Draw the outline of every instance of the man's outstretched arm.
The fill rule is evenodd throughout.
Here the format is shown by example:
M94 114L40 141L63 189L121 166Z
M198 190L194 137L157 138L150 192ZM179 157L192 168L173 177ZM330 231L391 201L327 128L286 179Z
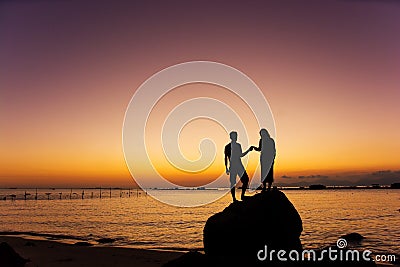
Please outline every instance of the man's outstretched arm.
M249 147L249 149L247 149L243 154L242 151L241 147L240 145L240 150L241 156L239 157L244 157L246 155L252 150L253 150L253 146Z

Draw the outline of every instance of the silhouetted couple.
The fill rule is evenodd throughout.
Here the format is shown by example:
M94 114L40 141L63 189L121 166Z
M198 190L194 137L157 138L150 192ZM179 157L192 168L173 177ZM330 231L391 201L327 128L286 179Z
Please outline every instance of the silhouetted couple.
M270 136L266 129L260 129L260 139L258 147L252 146L243 153L240 143L237 143L237 132L231 132L230 135L231 142L225 146L224 155L225 153L225 161L226 173L230 175L231 194L234 202L237 201L235 194L236 176L239 176L242 183L241 199L243 200L249 181L248 175L242 163L241 158L246 155L251 151L254 150L261 152L260 155L261 173L262 191L270 190L273 182L273 168L276 152L274 140ZM228 158L230 163L228 169ZM266 185L268 182L268 190Z

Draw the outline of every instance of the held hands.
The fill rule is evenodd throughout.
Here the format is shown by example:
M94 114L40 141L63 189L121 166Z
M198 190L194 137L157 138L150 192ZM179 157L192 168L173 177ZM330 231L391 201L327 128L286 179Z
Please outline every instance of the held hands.
M253 150L253 146L249 147L241 156L242 157L246 155L251 151Z

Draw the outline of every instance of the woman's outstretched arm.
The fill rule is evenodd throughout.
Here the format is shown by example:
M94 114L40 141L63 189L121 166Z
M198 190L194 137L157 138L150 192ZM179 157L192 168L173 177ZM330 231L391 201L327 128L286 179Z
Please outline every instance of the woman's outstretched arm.
M259 142L259 146L258 147L252 146L253 149L260 152L262 147L262 141L260 138Z

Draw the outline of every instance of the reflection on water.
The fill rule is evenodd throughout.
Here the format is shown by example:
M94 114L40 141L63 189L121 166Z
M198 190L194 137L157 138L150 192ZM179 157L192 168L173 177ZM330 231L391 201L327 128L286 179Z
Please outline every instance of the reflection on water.
M352 232L357 232L368 238L362 242L361 246L369 249L376 253L400 253L400 214L399 210L400 204L400 191L392 190L332 190L328 191L295 191L285 192L288 197L293 203L298 210L302 218L304 231L301 238L304 244L309 247L319 247L327 244L336 242L339 236Z
M115 245L155 248L202 248L202 231L207 218L229 205L232 198L228 195L216 202L205 206L194 208L179 208L160 203L143 193L131 192L130 198L127 191L113 190L111 199L107 190L100 200L98 190L85 190L84 200L81 199L82 190L69 191L57 189L53 191L39 190L39 199L47 199L46 192L53 192L50 196L53 200L32 200L0 201L0 231L18 231L70 235L92 240L102 237L117 238ZM304 230L301 237L303 245L308 248L315 248L336 242L339 236L352 232L357 232L367 237L360 245L377 253L393 253L400 254L400 190L328 190L320 191L292 190L284 192L292 202L302 217ZM196 201L208 194L219 194L215 190L201 190L185 191L164 191L172 197L184 197ZM14 194L23 199L24 191L12 190L0 190L0 196ZM34 198L35 191L31 189L29 198ZM59 192L63 193L59 201ZM256 228L248 231L258 231Z

